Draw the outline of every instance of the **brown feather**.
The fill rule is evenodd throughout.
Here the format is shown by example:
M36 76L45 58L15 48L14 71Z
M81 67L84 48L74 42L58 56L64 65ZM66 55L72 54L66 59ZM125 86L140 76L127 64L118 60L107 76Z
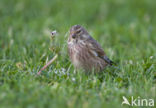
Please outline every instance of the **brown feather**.
M102 48L98 43L97 41L92 38L84 28L78 25L74 25L70 30L70 35L68 39L68 53L70 58L72 62L75 67L75 68L80 69L84 69L86 71L91 71L93 69L98 72L102 70L108 65L110 64L108 57L105 54ZM73 40L72 35L76 36L75 37Z

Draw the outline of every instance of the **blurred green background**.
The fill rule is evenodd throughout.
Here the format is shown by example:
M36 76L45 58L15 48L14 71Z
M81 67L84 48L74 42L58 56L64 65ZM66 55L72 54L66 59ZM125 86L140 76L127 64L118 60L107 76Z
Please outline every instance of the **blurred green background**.
M126 96L130 99L131 96L145 98L151 98L156 99L156 53L156 1L154 0L85 0L0 0L0 108L19 108L24 107L28 108L59 107L67 107L71 108L76 107L90 108L99 107L128 107L128 105L121 106L122 100L122 96ZM79 24L85 27L89 32L102 46L108 56L109 57L118 64L118 69L111 69L109 68L104 71L102 75L91 75L87 76L82 73L73 73L74 69L69 60L66 49L66 43L68 35L68 31L71 26L76 24ZM56 54L48 49L54 45L60 49L59 57L49 68L44 71L42 76L36 76L37 71L50 59ZM52 43L50 39L50 31L52 31L56 29L59 33L54 42Z

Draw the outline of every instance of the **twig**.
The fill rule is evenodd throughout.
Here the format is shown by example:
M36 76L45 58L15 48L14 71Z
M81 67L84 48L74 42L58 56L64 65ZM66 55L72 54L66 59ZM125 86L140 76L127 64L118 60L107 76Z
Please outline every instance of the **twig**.
M36 74L40 75L43 70L44 70L51 64L55 61L58 56L57 53L45 66L40 69L40 71Z

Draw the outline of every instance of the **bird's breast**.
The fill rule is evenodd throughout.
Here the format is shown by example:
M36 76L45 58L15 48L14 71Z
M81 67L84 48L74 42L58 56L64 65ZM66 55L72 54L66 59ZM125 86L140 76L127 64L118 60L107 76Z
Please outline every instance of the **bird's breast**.
M71 47L70 45L69 51L70 50L69 54L70 52L69 56L70 55L71 60L75 67L80 68L78 67L82 67L84 59L85 52L84 47L82 44L77 44L79 43L75 44L74 43Z

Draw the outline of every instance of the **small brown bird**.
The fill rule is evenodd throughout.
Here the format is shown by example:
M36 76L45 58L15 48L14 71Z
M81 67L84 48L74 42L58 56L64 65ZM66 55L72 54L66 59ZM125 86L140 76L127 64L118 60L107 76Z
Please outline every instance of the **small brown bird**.
M94 69L95 72L98 72L102 70L108 65L112 65L113 63L106 55L103 50L101 46L99 45L97 41L92 38L89 34L82 26L78 25L73 25L70 30L70 34L68 40L68 51L71 61L76 69L82 69L88 72L88 71L92 71Z

